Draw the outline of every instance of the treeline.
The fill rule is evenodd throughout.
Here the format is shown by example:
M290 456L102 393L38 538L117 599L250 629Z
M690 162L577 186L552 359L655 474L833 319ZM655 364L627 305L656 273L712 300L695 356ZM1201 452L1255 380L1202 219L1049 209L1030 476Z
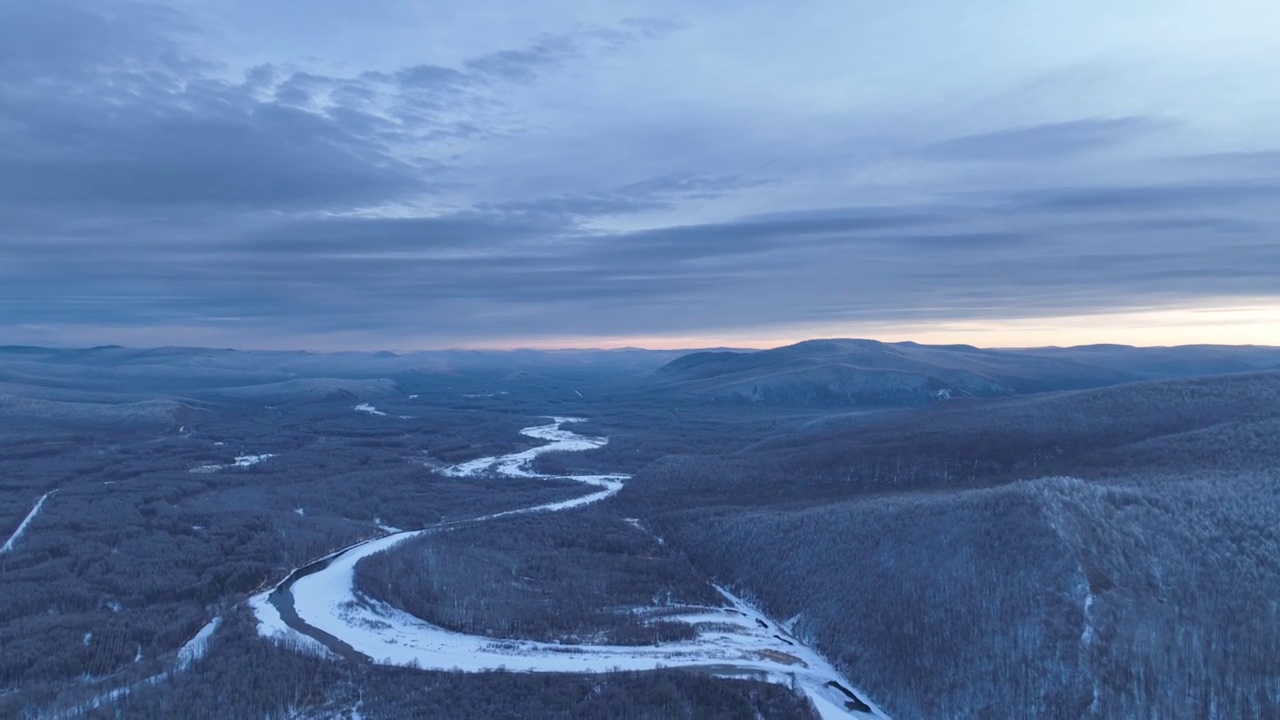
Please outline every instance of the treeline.
M495 637L574 643L649 644L692 638L695 633L690 625L677 622L651 622L632 610L679 604L719 605L723 600L685 558L629 524L590 508L583 511L516 516L416 538L358 563L355 584L360 592L389 603L427 621L452 630Z
M0 697L0 716L20 718L57 717L70 708L83 708L82 717L108 719L180 717L198 720L305 717L388 719L427 717L437 720L465 719L632 720L775 718L782 720L815 720L817 716L807 700L781 685L723 679L682 671L631 672L584 675L532 674L500 672L473 674L429 672L361 663L333 662L298 653L256 638L252 617L241 610L231 615L211 640L208 654L188 669L156 684L136 683L131 691L113 700L106 699L107 686L79 687L46 704L16 704L12 696ZM96 697L101 707L91 707Z

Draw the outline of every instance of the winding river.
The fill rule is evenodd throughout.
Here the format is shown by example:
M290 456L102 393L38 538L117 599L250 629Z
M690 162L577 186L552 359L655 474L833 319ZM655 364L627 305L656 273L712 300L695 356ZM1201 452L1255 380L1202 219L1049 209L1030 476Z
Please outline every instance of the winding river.
M590 673L679 667L698 669L724 676L747 677L788 684L803 690L824 718L886 718L883 712L870 703L820 655L743 600L720 587L726 603L723 607L686 607L662 619L690 623L699 633L693 640L652 646L568 645L463 634L443 629L354 590L354 571L359 560L420 535L522 513L563 511L601 501L622 489L626 474L547 476L532 470L532 462L540 453L590 450L604 445L608 439L580 436L562 427L576 418L553 417L551 423L523 429L523 435L545 441L543 445L511 455L482 458L442 470L455 477L495 474L516 477L542 477L574 480L597 489L581 497L407 531L400 531L349 546L292 571L279 585L250 599L262 635L310 652L387 665L410 666L431 670L477 672L504 669L510 671Z

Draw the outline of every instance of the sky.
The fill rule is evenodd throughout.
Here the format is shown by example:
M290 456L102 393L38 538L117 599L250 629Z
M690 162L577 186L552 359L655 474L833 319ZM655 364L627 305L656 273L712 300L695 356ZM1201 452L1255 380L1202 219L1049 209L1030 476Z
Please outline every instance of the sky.
M57 0L0 1L0 344L86 345L103 343L329 350L466 347L767 346L816 336L1020 346L1099 342L1280 344L1280 5L1271 0L1155 0L1058 2L906 0L674 1L179 0L165 3Z

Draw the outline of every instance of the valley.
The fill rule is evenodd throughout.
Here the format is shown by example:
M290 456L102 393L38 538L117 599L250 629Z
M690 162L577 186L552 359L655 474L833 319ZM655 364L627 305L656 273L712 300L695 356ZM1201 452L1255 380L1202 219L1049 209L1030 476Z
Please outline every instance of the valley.
M132 0L0 0L0 720L1280 720L1280 102L1280 3L1251 0L1108 2L859 2Z
M972 365L988 351L840 341L688 362L663 354L324 356L169 349L22 350L0 364L8 379L0 419L0 574L9 601L0 606L0 715L20 717L119 718L164 716L362 718L405 716L535 718L991 718L1020 713L1045 718L1266 718L1279 706L1275 596L1280 596L1279 375L1262 349L1058 350L1002 355L986 381L1006 383L1001 395L968 394L919 363ZM706 384L734 365L830 365L902 363L873 394L819 393L791 379L756 397L734 399L671 382L671 373L696 370ZM904 372L956 390L947 397L899 393ZM1005 381L1014 375L1038 378L1029 390ZM1174 679L1193 691L1168 693Z

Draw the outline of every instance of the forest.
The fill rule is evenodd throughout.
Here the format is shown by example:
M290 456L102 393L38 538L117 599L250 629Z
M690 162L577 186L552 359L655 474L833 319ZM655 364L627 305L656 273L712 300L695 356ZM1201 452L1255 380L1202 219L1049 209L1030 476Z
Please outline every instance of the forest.
M721 581L749 593L776 617L796 617L796 627L897 717L1001 718L1013 707L1031 716L1050 718L1270 718L1280 714L1280 482L1273 434L1280 411L1280 372L1148 384L949 408L833 431L729 458L669 458L640 473L617 499L621 511L646 516L660 534Z
M397 358L254 357L107 349L10 362L0 413L0 583L0 716L9 717L722 717L813 718L811 701L778 677L716 677L705 668L591 675L429 672L325 655L315 644L265 638L245 603L295 569L349 545L404 529L436 529L355 565L359 596L399 608L445 629L494 638L640 646L690 640L691 627L670 617L684 606L723 604L714 582L757 604L770 621L829 660L858 694L895 718L1268 718L1280 716L1280 371L1189 377L993 398L952 398L906 409L724 404L677 396L645 375L667 358L628 356L616 367L583 361L464 358L458 370L432 372ZM583 418L564 427L609 441L592 451L539 454L524 474L451 475L454 463L527 450L544 442L519 433L550 415ZM577 498L597 490L559 475L634 472L616 497L568 512L515 515L473 524L469 518Z
M433 460L459 433L437 434L433 427L467 430L484 439L475 412L419 418L390 427L342 402L298 405L272 409L235 405L212 412L206 421L158 435L126 429L106 434L75 431L54 439L38 440L22 433L5 438L0 454L6 473L0 505L13 526L0 528L6 538L42 493L54 491L11 551L0 555L6 603L0 604L0 687L14 688L0 704L50 701L69 682L112 683L127 676L155 673L213 615L307 560L393 526L414 527L575 496L582 492L579 485L542 480L453 479L432 471ZM516 450L528 443L510 428L523 421L500 415L489 418L497 444L466 443L468 452ZM241 454L272 455L255 464L237 468L234 459ZM217 471L192 473L192 469L220 465Z
M642 609L675 611L681 605L721 605L722 598L684 558L646 532L621 520L590 509L570 514L523 515L423 536L363 560L357 567L356 589L443 628L498 638L523 638L550 642L637 645L690 639L694 633L689 624L662 620L660 614L642 614Z

